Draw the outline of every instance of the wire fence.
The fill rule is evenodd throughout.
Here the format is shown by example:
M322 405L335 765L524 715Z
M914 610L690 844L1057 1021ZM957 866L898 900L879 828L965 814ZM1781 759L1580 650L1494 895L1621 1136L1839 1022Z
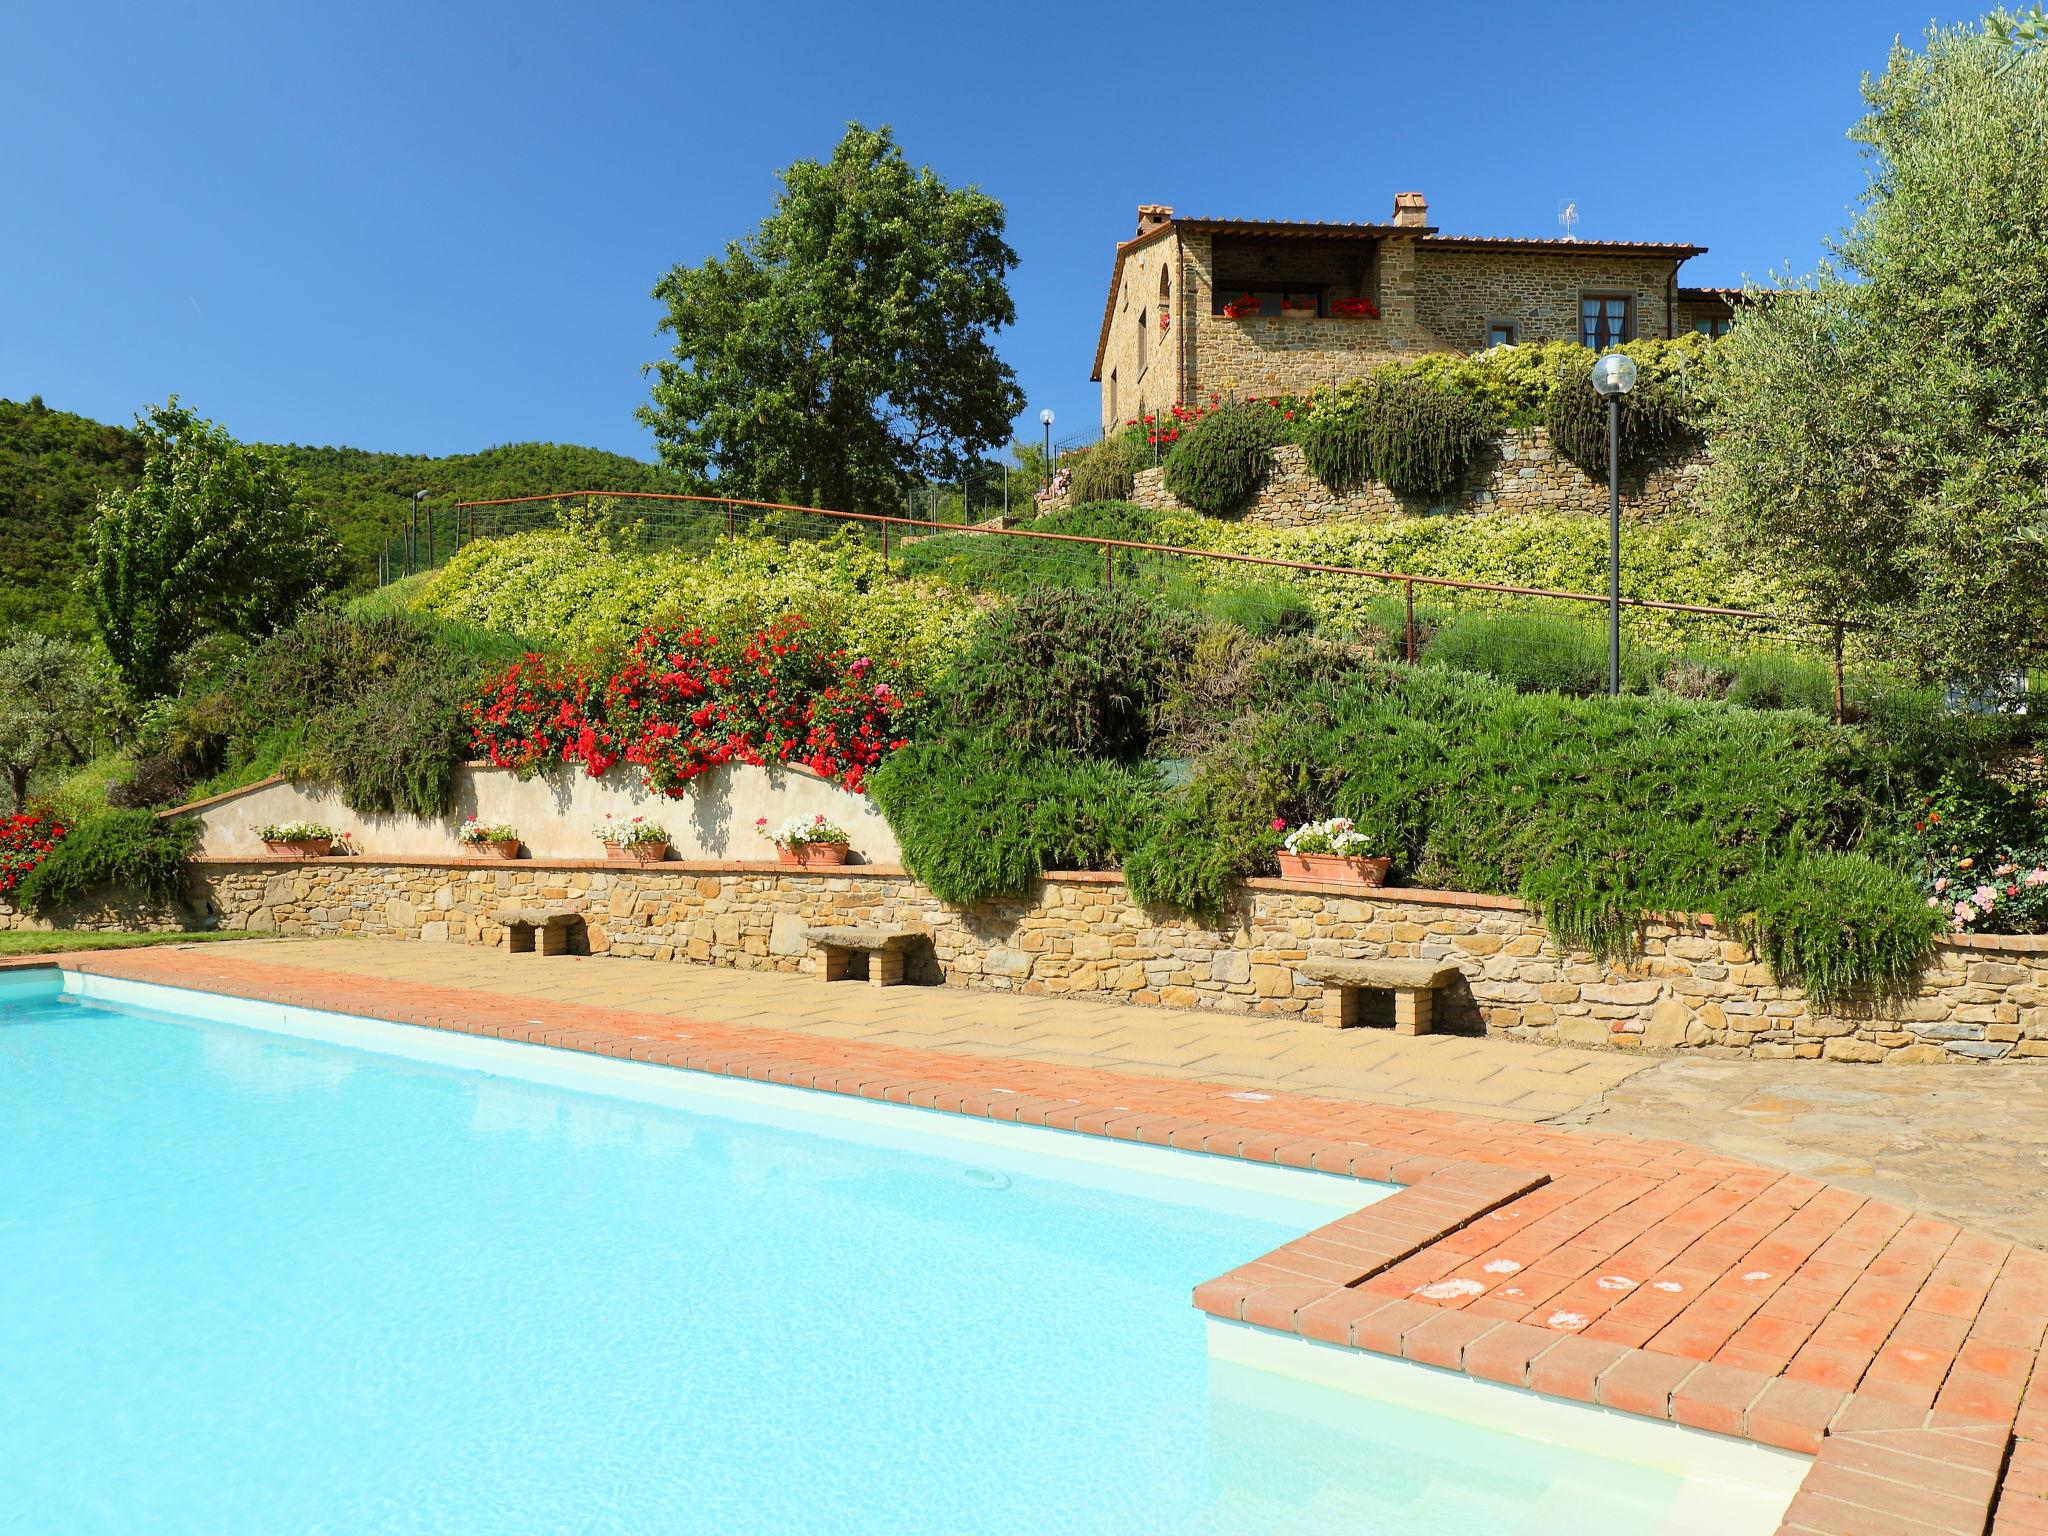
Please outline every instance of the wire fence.
M859 513L678 493L580 491L421 508L417 525L384 552L379 575L386 581L438 567L464 546L524 531L557 528L623 550L709 552L734 539L841 541L876 552L892 575L991 592L1013 592L1040 585L1139 591L1269 633L1309 627L1342 633L1390 660L1458 665L1532 686L1579 693L1604 691L1608 675L1608 597L1599 594L1458 579L1001 526L998 500L980 503L972 487L954 499L921 495L908 516ZM1841 721L1899 678L1859 627L1847 621L1807 620L1748 609L1623 596L1620 603L1623 687L1636 693L1655 687L1694 697L1736 697L1761 705L1804 706ZM1029 512L1030 490L1012 483L1011 507Z

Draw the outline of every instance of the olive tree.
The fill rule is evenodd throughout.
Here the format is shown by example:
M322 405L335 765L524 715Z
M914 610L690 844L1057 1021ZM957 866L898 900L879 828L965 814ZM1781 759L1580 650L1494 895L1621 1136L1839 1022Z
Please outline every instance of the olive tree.
M81 762L108 691L95 656L83 646L18 627L0 635L0 769L4 769L14 812L25 809L31 779L38 769Z
M2048 56L2033 18L1997 12L1981 26L1931 29L1920 51L1896 44L1883 75L1863 84L1868 110L1851 134L1865 149L1869 179L1858 213L1816 273L1752 294L1710 373L1711 497L1738 543L1774 569L1814 615L1862 620L1924 676L1971 677L2007 671L2048 633L2048 324L2048 133Z

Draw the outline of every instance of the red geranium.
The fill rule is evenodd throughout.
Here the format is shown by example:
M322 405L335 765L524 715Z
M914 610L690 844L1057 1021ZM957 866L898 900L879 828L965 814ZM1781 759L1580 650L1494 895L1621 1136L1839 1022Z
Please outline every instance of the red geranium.
M0 898L12 895L24 877L39 865L68 829L47 811L31 810L0 818Z

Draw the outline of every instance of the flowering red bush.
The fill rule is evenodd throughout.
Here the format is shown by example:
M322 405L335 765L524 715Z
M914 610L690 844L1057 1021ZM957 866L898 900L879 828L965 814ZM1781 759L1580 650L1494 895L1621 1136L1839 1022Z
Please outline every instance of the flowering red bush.
M64 837L68 829L48 813L34 810L0 818L0 897L10 896L27 874L38 866L54 845Z
M677 798L692 778L722 763L797 764L856 791L885 754L907 744L905 716L918 699L877 676L876 663L829 648L805 620L792 615L741 641L723 640L695 625L671 621L645 628L618 666L601 683L574 666L529 655L489 685L469 712L479 750L493 763L530 771L556 761L578 763L595 778L623 759L639 768L648 787Z
M602 726L602 711L593 712L594 682L585 670L574 663L529 653L486 686L481 695L465 707L477 751L493 765L530 773L558 761L582 763L592 777L602 776L621 756L612 734Z

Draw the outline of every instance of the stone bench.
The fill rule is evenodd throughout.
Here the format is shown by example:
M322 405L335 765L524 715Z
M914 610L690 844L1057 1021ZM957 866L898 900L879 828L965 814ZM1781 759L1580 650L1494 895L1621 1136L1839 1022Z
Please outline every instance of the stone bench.
M892 926L845 926L841 927L813 927L808 930L808 942L820 955L819 975L827 982L851 979L854 954L868 954L868 982L877 988L903 982L907 951L928 936L922 930Z
M1313 957L1297 962L1295 969L1303 978L1323 985L1323 1023L1330 1028L1351 1027L1358 1022L1358 993L1363 989L1391 991L1394 1003L1394 1033L1404 1035L1421 1035L1431 1033L1434 993L1462 975L1456 966L1445 962L1391 959L1348 959Z
M492 918L507 929L509 953L532 953L543 957L571 953L573 940L584 919L576 908L560 905L503 906L494 910Z

